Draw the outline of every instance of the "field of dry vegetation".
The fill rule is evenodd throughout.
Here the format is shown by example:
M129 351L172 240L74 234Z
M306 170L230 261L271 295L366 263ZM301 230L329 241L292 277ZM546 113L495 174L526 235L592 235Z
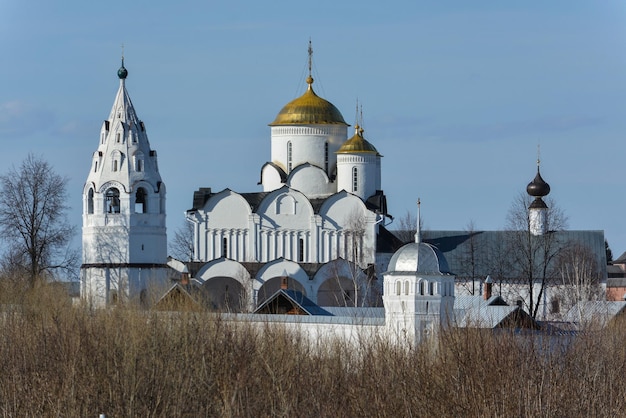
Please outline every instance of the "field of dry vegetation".
M44 287L20 296L18 303L4 303L0 319L0 415L7 417L96 417L103 412L109 417L326 417L513 416L528 417L623 416L626 410L626 341L624 328L618 325L603 331L584 333L566 346L555 344L554 340L457 330L444 333L436 343L405 350L381 340L363 342L357 351L344 344L312 344L274 328L237 327L204 313L165 314L126 308L92 311L71 306L59 292Z

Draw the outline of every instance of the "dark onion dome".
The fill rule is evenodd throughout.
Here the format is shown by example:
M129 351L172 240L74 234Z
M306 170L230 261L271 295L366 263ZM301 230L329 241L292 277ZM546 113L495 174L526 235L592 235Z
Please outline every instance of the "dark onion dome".
M300 97L293 100L283 107L275 119L269 126L303 124L340 124L347 125L338 109L331 103L315 94L312 87L313 79L310 75L307 79L308 88L305 93Z
M536 175L533 181L528 184L527 188L527 192L530 196L537 197L543 197L549 194L550 190L549 184L545 182L541 176L539 170L539 166Z
M388 267L388 272L405 273L419 273L425 275L441 275L450 274L450 270L446 259L441 251L433 245L422 242L413 242L405 245L395 252L390 261Z
M363 131L358 124L355 127L355 135L351 138L345 141L336 153L339 154L362 153L367 153L371 154L380 155L376 149L371 143L364 139L363 135Z
M120 68L117 73L119 78L122 79L126 79L128 75L128 71L127 70L124 66L124 60L122 57L122 64Z

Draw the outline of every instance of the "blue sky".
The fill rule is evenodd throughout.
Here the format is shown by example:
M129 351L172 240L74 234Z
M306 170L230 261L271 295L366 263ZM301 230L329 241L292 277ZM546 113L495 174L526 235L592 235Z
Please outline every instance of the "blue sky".
M535 175L538 143L541 147L542 175L552 188L551 196L568 215L570 229L603 229L616 257L626 250L625 195L620 188L626 178L626 2L574 0L542 2L464 1L285 1L173 2L151 1L64 2L0 0L0 51L4 59L0 69L0 141L0 172L18 164L30 151L44 156L69 180L71 222L81 226L81 193L98 140L101 121L108 116L118 85L117 73L123 43L129 76L126 84L139 117L145 122L152 147L158 151L161 173L168 188L168 226L170 234L184 222L183 211L191 206L193 191L202 186L244 192L257 191L260 168L270 157L269 126L283 105L304 92L309 38L313 40L315 91L338 107L348 123L354 124L356 99L362 104L365 136L383 155L383 183L391 213L398 216L414 210L418 195L422 200L422 214L427 229L465 229L471 220L477 229L503 228L511 202Z

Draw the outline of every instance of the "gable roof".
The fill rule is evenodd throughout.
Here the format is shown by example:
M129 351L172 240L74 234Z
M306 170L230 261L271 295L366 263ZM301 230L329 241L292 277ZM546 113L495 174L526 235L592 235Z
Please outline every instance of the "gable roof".
M258 314L284 314L307 315L324 315L331 316L329 312L320 307L308 298L302 292L292 289L280 289L263 302L253 313Z

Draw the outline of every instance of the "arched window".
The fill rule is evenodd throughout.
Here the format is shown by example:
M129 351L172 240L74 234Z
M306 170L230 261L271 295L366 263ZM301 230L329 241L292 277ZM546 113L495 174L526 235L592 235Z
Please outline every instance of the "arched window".
M135 213L147 213L147 194L144 188L138 188L136 193L135 206Z
M353 184L352 191L355 192L359 191L358 190L358 169L355 167L354 166L352 170Z
M420 295L424 295L425 291L424 293L425 288L424 283L425 282L421 281L419 283L419 293Z
M405 295L409 295L409 281L405 281L404 286L404 291Z
M228 258L228 239L225 237L224 236L222 243L222 256L226 258L227 256Z
M116 135L116 142L119 143L120 143L121 139L121 134L118 132Z
M428 286L429 295L434 295L434 283L429 281Z
M287 144L287 171L290 172L292 168L292 144L290 140Z
M93 214L94 212L94 194L93 189L90 188L88 193L87 212L89 214Z
M401 283L400 281L396 281L396 295L401 295Z
M329 157L329 149L328 144L329 143L325 142L324 147L325 156L324 157L325 165L325 169L326 173L328 173Z
M120 194L118 188L111 188L106 191L105 196L105 206L106 204L105 211L107 213L120 213Z
M298 246L299 244L298 251L298 260L299 262L303 262L304 260L304 241L301 237L298 241Z
M143 153L139 152L137 152L134 156L134 161L135 169L138 173L144 171L144 158Z
M285 214L292 215L296 213L296 201L292 196L288 195L282 195L277 199L276 204L276 214Z

